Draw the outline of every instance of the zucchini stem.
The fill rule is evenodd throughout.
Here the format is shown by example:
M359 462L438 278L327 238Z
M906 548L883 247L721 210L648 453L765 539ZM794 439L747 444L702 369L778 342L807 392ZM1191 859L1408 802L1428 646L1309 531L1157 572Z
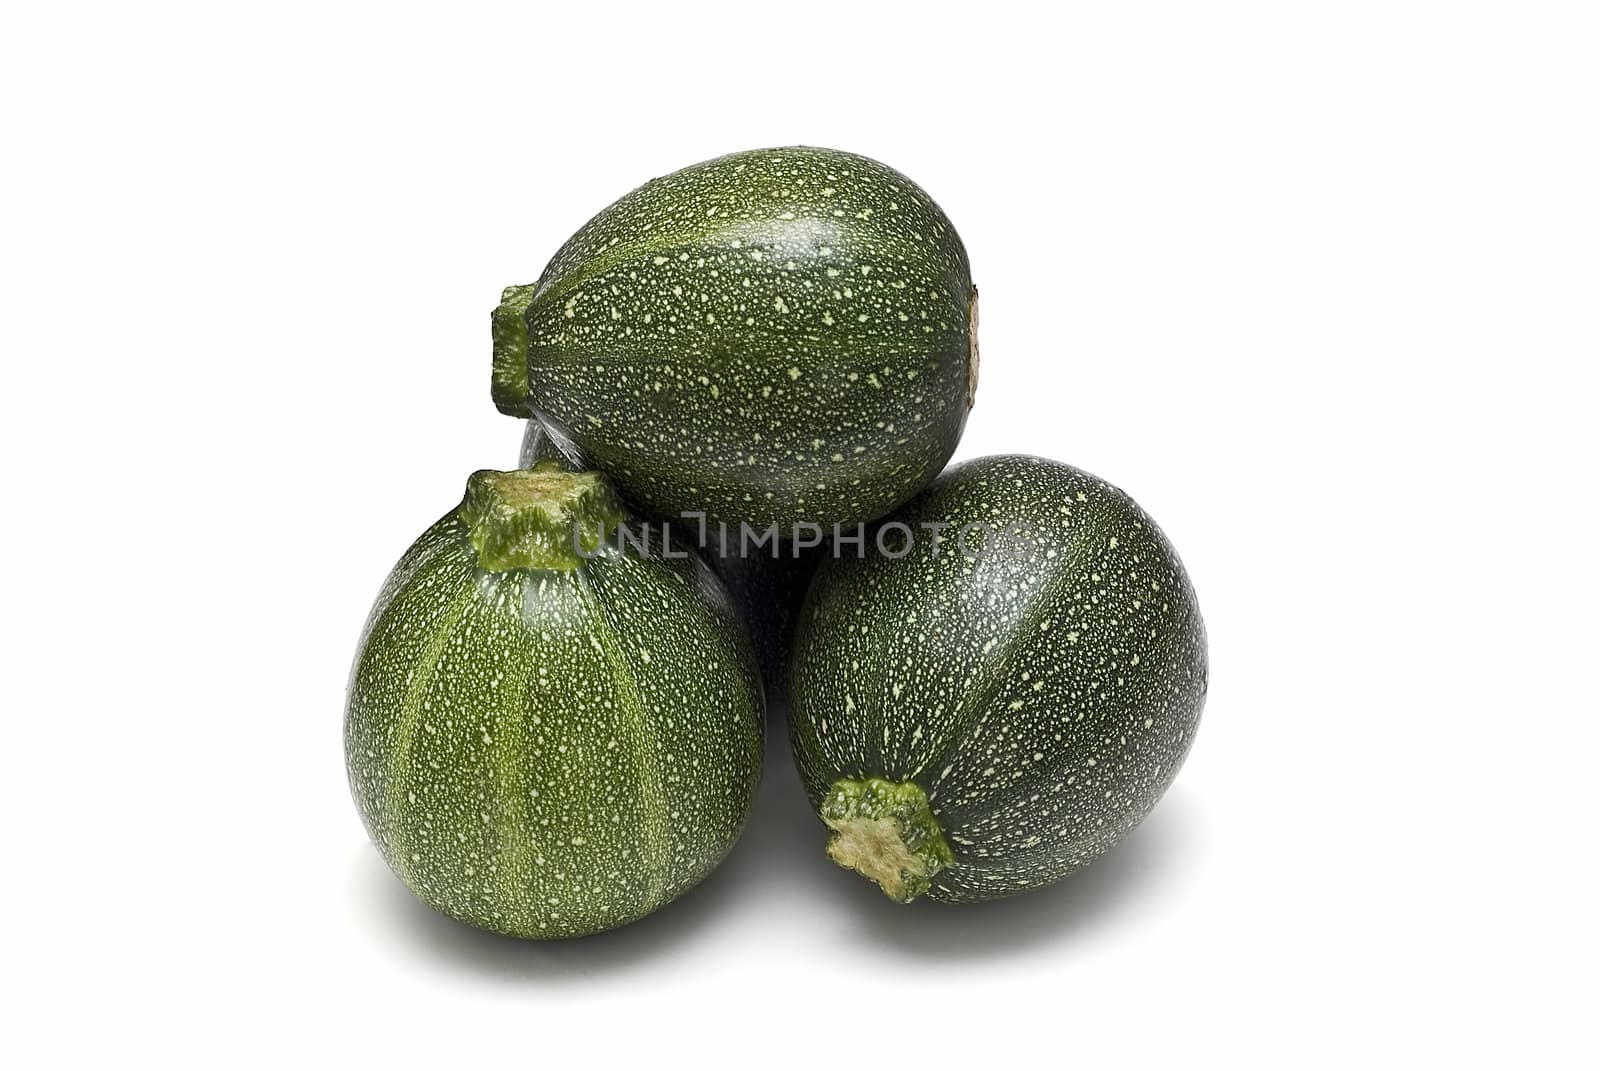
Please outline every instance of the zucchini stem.
M979 294L976 286L971 286L968 304L968 349L966 405L969 411L974 406L979 377L980 356L978 336L978 306Z
M491 394L497 408L508 416L527 417L530 391L528 364L529 340L526 319L526 313L536 291L536 284L505 287L500 303L492 312L493 356Z
M833 833L827 847L828 856L839 865L855 870L875 882L890 899L906 904L927 891L935 874L953 862L953 855L931 811L925 792L913 782L896 782L875 778L835 780L823 802L820 816Z
M571 572L625 519L623 509L608 481L600 473L563 471L560 463L547 459L528 469L509 471L481 470L472 474L458 516L466 526L481 568L492 573L527 568Z

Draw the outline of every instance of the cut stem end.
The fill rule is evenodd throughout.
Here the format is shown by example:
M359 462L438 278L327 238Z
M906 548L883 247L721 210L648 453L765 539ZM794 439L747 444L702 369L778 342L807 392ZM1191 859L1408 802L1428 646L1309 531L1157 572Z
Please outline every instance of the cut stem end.
M505 287L500 304L492 312L493 357L491 395L496 407L508 415L526 417L529 411L527 405L530 390L528 366L529 339L525 315L535 293L536 285Z
M968 354L967 377L967 405L969 410L974 406L979 377L980 356L978 337L978 289L974 285L971 289L968 305Z
M932 813L925 792L913 782L893 782L878 778L836 780L824 800L820 816L833 833L827 847L828 856L837 864L855 870L876 883L889 898L904 904L927 892L932 878L954 858Z
M542 461L530 468L511 471L480 470L469 477L466 494L459 511L483 570L494 572L523 569L569 571L576 568L624 520L624 512L610 484L600 473L564 471L556 461Z

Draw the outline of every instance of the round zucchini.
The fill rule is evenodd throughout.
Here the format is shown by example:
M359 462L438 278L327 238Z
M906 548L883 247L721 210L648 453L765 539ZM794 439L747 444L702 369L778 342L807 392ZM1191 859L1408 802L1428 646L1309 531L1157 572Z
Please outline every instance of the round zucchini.
M369 834L394 872L429 906L474 926L527 938L571 937L614 928L658 909L698 882L722 859L743 827L759 777L763 718L760 682L748 639L720 584L688 546L656 539L645 548L610 536L626 515L604 477L544 463L523 471L474 473L463 502L420 536L392 571L369 618L353 667L344 724L349 783Z
M882 515L920 490L938 473L957 445L977 385L976 296L962 242L939 207L906 176L867 158L827 149L795 147L737 153L695 165L645 184L595 216L562 247L535 284L507 288L494 315L493 399L504 413L542 418L586 466L607 472L631 504L660 517L702 511L714 520L786 528L800 522L850 524Z
M881 526L865 557L837 556L823 563L810 588L795 639L790 719L793 749L808 795L830 832L829 856L875 881L894 900L982 901L1048 885L1098 857L1138 825L1170 785L1191 746L1207 689L1206 637L1194 593L1177 555L1155 524L1120 490L1071 466L1031 457L998 455L955 466Z

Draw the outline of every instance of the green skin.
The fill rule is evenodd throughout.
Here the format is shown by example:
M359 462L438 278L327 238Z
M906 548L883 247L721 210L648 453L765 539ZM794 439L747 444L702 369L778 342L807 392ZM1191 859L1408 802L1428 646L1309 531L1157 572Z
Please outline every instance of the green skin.
M707 526L708 544L697 548L723 584L748 628L763 678L769 705L787 692L789 650L800 607L813 574L825 554L825 546L803 547L790 543L777 548L765 545L740 547L736 525L725 544L717 529ZM526 426L519 464L528 468L542 461L553 461L571 470L575 463L558 447L538 420L529 420ZM680 530L698 537L698 524L688 523Z
M1031 457L998 455L955 466L889 520L908 524L919 537L910 553L895 560L870 548L864 561L847 555L822 564L802 610L792 664L790 727L794 753L809 797L832 832L829 855L877 881L891 898L974 903L1054 883L1109 850L1147 815L1177 774L1194 737L1207 689L1206 635L1192 589L1177 556L1155 524L1121 491L1071 466ZM986 524L967 538L970 557L959 549L953 533L970 521ZM924 523L949 523L936 550ZM892 552L904 544L898 530L884 539Z
M509 415L540 417L571 445L586 467L607 471L629 502L656 516L702 511L714 519L758 525L848 524L880 516L912 496L939 472L957 445L976 387L975 292L962 242L938 206L907 177L866 157L802 146L737 153L689 167L645 184L601 212L563 245L536 284L508 288L494 314L494 400Z
M760 681L748 640L721 586L692 552L669 560L655 543L648 554L606 548L584 561L570 548L571 523L595 532L623 517L603 479L545 466L533 474L475 473L466 501L423 534L395 567L372 611L353 667L345 723L346 759L352 791L372 839L394 872L429 906L473 926L526 938L572 937L614 928L658 909L701 880L727 853L744 825L760 774L763 714Z

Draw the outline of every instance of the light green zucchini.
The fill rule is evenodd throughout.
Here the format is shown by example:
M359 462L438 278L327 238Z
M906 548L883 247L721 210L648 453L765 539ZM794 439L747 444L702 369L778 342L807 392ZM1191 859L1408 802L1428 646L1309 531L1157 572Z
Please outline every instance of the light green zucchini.
M387 580L368 621L352 671L344 725L349 783L370 836L396 874L430 907L475 926L527 938L569 937L611 929L660 908L702 879L730 849L745 822L760 775L763 716L760 682L748 639L721 586L687 546L656 541L645 551L611 537L626 515L604 477L543 464L526 471L474 473L464 501L414 542Z

